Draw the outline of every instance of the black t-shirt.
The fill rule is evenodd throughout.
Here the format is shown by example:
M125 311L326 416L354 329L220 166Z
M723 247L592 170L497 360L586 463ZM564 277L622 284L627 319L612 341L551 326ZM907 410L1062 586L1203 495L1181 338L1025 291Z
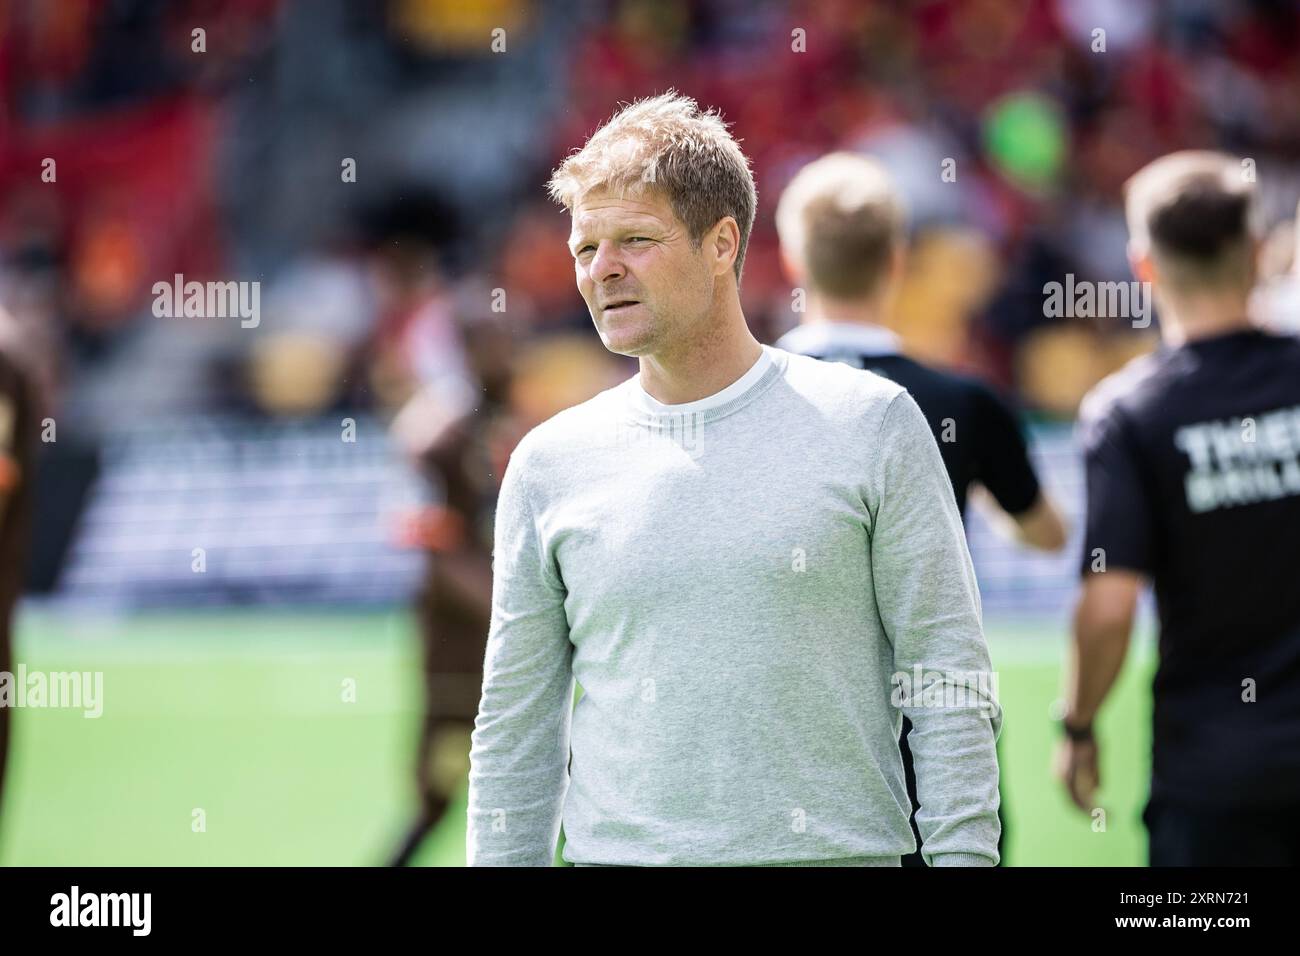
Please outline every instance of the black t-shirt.
M1129 568L1153 579L1160 623L1159 664L1154 683L1153 794L1211 806L1263 806L1300 800L1300 339L1247 330L1164 349L1139 359L1099 384L1081 405L1079 429L1084 449L1088 504L1082 574Z
M987 488L1003 510L1012 515L1027 511L1039 496L1040 488L1017 417L1005 402L978 380L930 368L900 354L863 354L847 349L807 351L812 357L846 363L879 374L905 387L919 406L931 428L950 479L959 509L965 514L970 484L978 482Z

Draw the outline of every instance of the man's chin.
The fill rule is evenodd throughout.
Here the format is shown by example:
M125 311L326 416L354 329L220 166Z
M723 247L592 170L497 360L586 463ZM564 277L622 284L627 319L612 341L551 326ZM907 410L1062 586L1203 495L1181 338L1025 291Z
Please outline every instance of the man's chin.
M610 331L598 329L603 344L610 352L631 357L635 357L646 354L651 351L653 340L652 334L647 331L621 330Z

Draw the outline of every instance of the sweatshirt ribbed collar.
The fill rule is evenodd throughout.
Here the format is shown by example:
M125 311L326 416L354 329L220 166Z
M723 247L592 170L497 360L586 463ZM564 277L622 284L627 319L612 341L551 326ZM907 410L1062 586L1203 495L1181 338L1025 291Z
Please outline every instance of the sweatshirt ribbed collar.
M762 352L752 367L736 381L715 393L695 401L676 404L665 404L651 397L641 385L639 372L625 383L626 409L632 421L657 425L689 418L698 421L712 421L733 413L756 399L783 375L788 357L785 351L761 344Z

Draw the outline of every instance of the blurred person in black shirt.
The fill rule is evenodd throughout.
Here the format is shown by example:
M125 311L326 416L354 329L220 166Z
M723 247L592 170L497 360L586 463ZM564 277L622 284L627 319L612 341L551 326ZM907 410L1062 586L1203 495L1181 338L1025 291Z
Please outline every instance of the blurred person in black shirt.
M1081 405L1079 427L1085 455L1087 516L1080 592L1066 677L1066 708L1056 770L1076 805L1090 812L1100 780L1093 721L1123 664L1140 589L1152 581L1159 620L1159 662L1155 677L1151 792L1144 812L1151 865L1296 865L1300 858L1300 341L1255 327L1246 308L1256 277L1256 244L1251 221L1254 187L1240 162L1224 154L1190 151L1165 156L1140 170L1125 186L1130 258L1137 279L1150 283L1159 314L1162 346L1096 385Z
M803 168L787 187L778 204L777 222L786 270L807 295L802 323L777 341L776 347L821 359L846 363L893 380L908 389L929 422L950 479L957 504L964 517L970 488L982 484L1009 519L1002 524L1020 543L1054 552L1065 547L1066 530L1057 508L1042 491L1015 413L991 389L974 379L927 367L903 355L898 337L884 325L902 277L905 259L905 209L898 191L882 165L864 156L841 152L827 155ZM919 799L908 737L912 724L903 717L900 744L917 844L922 843L914 818ZM919 851L902 857L903 866L925 866ZM1005 820L999 850L1005 845Z

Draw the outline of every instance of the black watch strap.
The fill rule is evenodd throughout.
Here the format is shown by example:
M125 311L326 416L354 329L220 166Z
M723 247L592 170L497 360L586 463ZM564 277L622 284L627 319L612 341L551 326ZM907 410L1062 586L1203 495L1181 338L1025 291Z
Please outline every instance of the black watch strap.
M1061 725L1066 736L1072 741L1077 743L1091 741L1093 738L1093 728L1091 722L1081 727L1077 726L1073 726L1066 720L1062 718Z

